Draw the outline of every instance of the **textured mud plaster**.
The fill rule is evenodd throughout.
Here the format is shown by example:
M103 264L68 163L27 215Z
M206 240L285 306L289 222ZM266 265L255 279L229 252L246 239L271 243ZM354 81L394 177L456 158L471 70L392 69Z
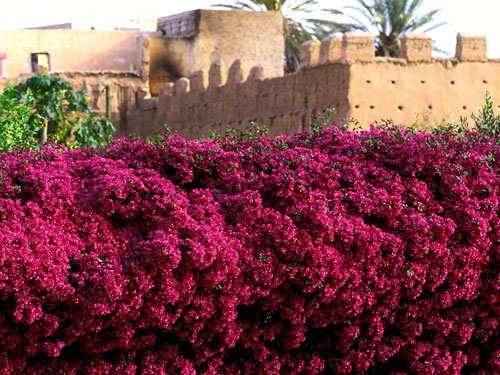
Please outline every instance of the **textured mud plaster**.
M140 136L146 136L158 131L167 123L173 129L189 137L204 137L212 131L222 131L228 127L242 129L253 120L268 126L272 134L290 133L310 129L312 116L326 109L335 109L333 119L337 124L353 118L364 128L381 119L391 119L404 125L418 124L427 127L435 126L444 121L455 121L476 111L483 103L486 90L491 93L498 103L500 96L500 61L486 59L486 43L482 37L460 35L457 39L457 59L433 59L432 54L432 40L420 35L406 35L403 39L402 58L379 58L374 56L373 36L364 34L347 34L340 38L331 37L319 42L309 42L302 46L300 71L283 77L269 77L264 66L256 66L248 71L240 59L229 65L217 62L173 83L162 85L158 98L141 98L129 111L129 131Z
M4 77L12 78L32 73L31 54L36 53L45 53L49 55L51 68L52 71L65 72L119 71L126 72L136 71L140 64L140 49L137 43L139 37L145 33L114 31L107 32L91 31L47 30L24 30L20 31L0 31L0 46L1 52L6 52L8 56L4 61Z
M351 110L351 117L356 118L362 125L366 126L370 123L381 119L391 119L398 123L409 125L416 123L425 126L437 125L443 121L456 121L462 116L468 116L482 105L486 91L490 92L498 102L500 98L500 62L461 62L450 60L433 60L425 62L414 62L391 60L378 60L369 64L355 63L350 66L351 76L349 87L349 99Z
M188 76L199 70L208 68L212 63L221 61L227 65L238 59L248 69L256 65L262 65L270 77L283 76L284 39L283 34L283 18L279 12L258 12L207 10L196 10L178 15L158 19L158 30L162 32L167 41L165 45L167 60L178 75Z

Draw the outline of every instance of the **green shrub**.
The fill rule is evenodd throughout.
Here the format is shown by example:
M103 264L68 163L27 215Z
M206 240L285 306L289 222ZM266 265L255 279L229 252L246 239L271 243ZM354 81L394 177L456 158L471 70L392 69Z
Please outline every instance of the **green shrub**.
M478 115L473 114L472 118L475 123L476 129L481 133L491 137L498 137L500 133L500 115L495 114L493 100L491 94L487 91L484 104L477 114Z
M65 145L72 148L79 147L101 147L107 145L111 140L115 127L109 119L99 116L93 112L85 92L81 90L75 90L70 83L57 77L46 75L35 75L24 82L5 91L0 97L5 106L20 106L18 110L22 112L22 119L15 121L10 120L8 134L16 134L16 137L8 136L5 141L5 149L16 147L31 149L35 148L39 143L52 142ZM11 116L20 116L15 114Z
M239 131L233 128L228 128L224 130L224 132L211 131L208 136L208 138L218 141L222 141L225 139L231 139L243 141L252 141L257 139L264 135L266 135L269 133L269 129L266 125L262 125L255 121L251 121L247 127Z
M42 126L42 122L39 116L34 113L30 104L34 102L34 98L30 91L27 91L23 99L16 98L16 90L13 86L8 86L0 97L0 151L7 151L13 148L32 149L38 146L38 134Z
M331 107L326 109L318 114L314 114L311 121L311 133L314 134L319 134L320 131L324 128L330 126L334 123L333 117L334 111L335 113L335 108Z
M440 126L433 130L433 133L452 132L458 135L462 134L466 134L469 130L473 129L488 137L498 138L500 133L500 115L495 113L493 100L491 95L488 91L485 96L485 102L476 114L470 115L474 123L472 127L467 117L460 117L459 121L445 124Z

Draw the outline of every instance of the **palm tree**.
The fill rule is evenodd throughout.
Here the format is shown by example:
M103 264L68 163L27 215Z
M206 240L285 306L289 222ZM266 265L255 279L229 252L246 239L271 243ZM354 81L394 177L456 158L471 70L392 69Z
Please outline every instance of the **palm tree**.
M338 23L334 22L330 19L332 15L343 13L333 9L319 9L317 0L233 0L231 4L216 4L212 6L227 8L235 10L262 11L274 11L279 12L283 15L284 19L285 53L285 71L288 73L293 72L297 69L299 62L299 48L302 43L312 39L320 39L326 35L336 31L347 31L351 29L348 23Z
M376 56L400 57L400 38L403 34L413 32L428 32L446 23L436 23L435 18L440 10L438 9L423 13L419 12L425 0L355 0L357 5L345 7L344 15L354 21L354 25L349 23L350 28L372 33L377 35L376 44ZM331 14L338 15L338 11L335 11Z

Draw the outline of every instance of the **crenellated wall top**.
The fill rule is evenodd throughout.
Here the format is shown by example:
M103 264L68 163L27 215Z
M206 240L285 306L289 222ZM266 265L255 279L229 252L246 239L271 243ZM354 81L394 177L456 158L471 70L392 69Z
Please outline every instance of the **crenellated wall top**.
M375 39L372 35L364 33L346 33L341 36L331 36L321 41L310 41L303 44L300 48L300 65L302 68L334 62L348 63L353 62L367 62L375 60ZM418 62L433 61L432 51L434 47L432 39L428 36L423 34L409 34L404 35L401 39L401 54L398 58L411 62ZM461 62L484 62L488 61L487 54L487 41L484 36L470 35L459 33L457 36L455 59Z

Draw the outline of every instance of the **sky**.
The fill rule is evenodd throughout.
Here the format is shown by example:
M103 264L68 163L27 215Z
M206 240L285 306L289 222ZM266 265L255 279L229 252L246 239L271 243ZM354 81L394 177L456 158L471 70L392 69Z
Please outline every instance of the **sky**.
M77 25L95 25L99 28L112 28L116 26L124 27L133 25L132 20L153 20L159 17L166 16L189 10L201 8L210 8L213 3L229 2L226 0L86 0L15 0L11 1L3 0L0 4L0 29L18 29L50 24L71 22ZM488 39L488 55L493 58L500 58L500 27L498 18L500 13L500 0L426 0L423 10L439 8L442 10L438 19L447 22L446 26L430 33L440 48L453 55L458 31L465 33L486 35ZM319 0L322 7L340 7L354 4L355 0Z

